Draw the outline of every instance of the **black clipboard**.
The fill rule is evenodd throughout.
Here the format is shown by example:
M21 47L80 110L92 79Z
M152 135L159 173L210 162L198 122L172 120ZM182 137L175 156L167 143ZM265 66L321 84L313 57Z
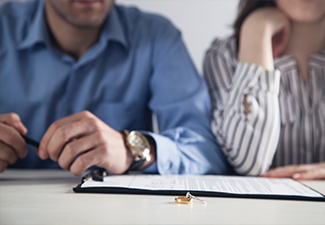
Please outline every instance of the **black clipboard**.
M105 172L101 171L99 172L95 172L92 176L91 174L83 178L80 184L73 188L73 191L77 193L94 193L117 194L130 194L153 195L167 195L184 196L188 191L192 194L199 197L215 197L238 198L261 199L286 200L315 201L325 202L325 196L321 193L298 181L291 180L298 183L294 183L298 186L296 187L305 188L318 195L318 196L299 195L279 194L247 194L227 192L210 191L206 190L202 191L202 190L181 189L175 190L176 189L164 190L157 190L149 188L133 188L132 186L128 187L110 186L93 186L83 187L84 182L91 180L100 183L105 179ZM135 175L121 175L124 176L151 176L164 177L160 175L149 175L137 174ZM214 175L217 177L232 177L232 179L239 179L244 177L228 176L222 176ZM273 179L271 178L260 178L263 179ZM203 178L206 176L200 176Z

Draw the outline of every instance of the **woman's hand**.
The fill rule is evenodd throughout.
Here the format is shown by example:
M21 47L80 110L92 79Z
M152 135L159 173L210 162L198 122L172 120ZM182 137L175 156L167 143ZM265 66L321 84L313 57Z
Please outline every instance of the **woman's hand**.
M300 165L293 165L275 168L270 170L266 173L262 175L262 177L279 178L292 178L296 180L306 180L321 179L325 179L325 162L323 163L308 164Z
M243 62L252 63L263 66L266 70L274 70L274 65L273 58L278 56L282 53L286 46L288 40L290 36L290 23L286 16L282 12L276 8L272 7L266 7L257 10L250 14L245 20L242 25L240 34L239 47L239 62Z

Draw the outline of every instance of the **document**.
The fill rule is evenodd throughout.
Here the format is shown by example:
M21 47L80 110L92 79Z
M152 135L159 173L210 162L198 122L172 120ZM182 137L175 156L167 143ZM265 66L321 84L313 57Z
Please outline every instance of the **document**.
M287 178L271 178L253 177L231 176L206 175L202 176L196 175L112 175L104 177L103 181L95 181L92 179L85 180L78 188L73 189L77 192L91 192L114 193L155 194L169 194L184 193L188 191L192 192L199 196L241 197L252 197L278 199L292 199L303 200L316 199L321 201L325 201L325 196L297 181Z

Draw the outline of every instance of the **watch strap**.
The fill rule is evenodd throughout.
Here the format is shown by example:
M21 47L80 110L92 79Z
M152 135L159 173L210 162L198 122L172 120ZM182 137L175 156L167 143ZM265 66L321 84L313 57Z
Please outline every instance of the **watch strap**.
M146 160L144 157L143 159L139 159L139 160L133 162L133 163L129 168L127 171L135 171L139 169L143 164Z

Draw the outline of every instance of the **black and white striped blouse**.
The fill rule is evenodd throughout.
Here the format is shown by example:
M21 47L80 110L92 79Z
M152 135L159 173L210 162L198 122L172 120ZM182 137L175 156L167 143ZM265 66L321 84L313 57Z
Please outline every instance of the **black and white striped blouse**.
M204 76L208 85L214 110L213 114L212 129L217 141L233 167L237 173L245 175L258 175L265 172L270 168L292 164L305 164L321 162L325 161L325 51L311 56L309 63L309 76L306 84L299 75L295 59L290 56L282 56L275 59L275 71L266 71L263 67L247 63L238 63L236 50L235 39L231 38L226 40L215 40L211 47L208 51L204 63ZM243 100L245 96L251 111L246 115L244 111Z

